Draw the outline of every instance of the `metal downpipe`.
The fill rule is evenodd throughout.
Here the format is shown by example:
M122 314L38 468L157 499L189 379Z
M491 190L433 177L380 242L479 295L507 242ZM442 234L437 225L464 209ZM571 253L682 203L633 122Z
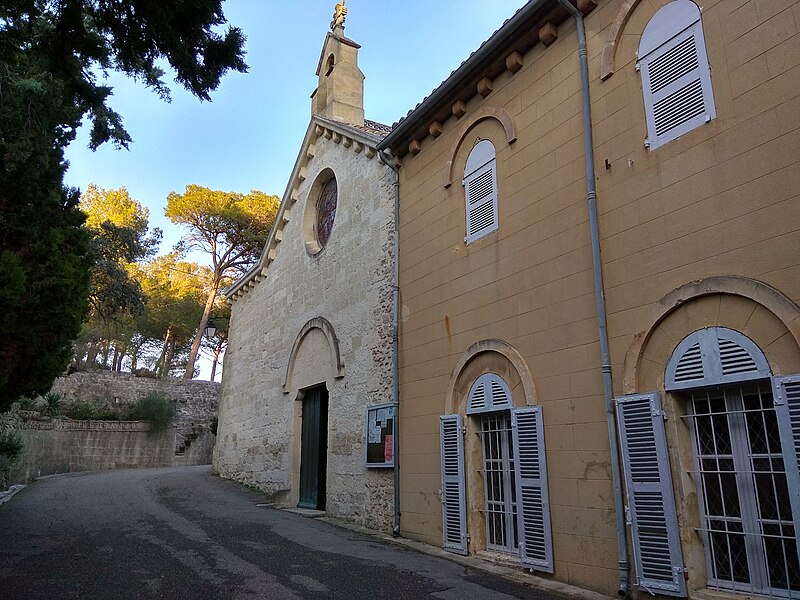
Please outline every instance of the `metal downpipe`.
M400 537L400 481L399 448L399 375L398 335L399 325L399 167L386 157L383 151L379 151L378 155L382 163L389 167L394 173L394 231L393 250L394 254L393 295L392 362L394 430L393 443L393 491L394 509L392 533L393 537Z
M613 397L612 369L611 368L600 244L591 116L586 35L583 14L567 0L557 0L575 19L579 45L579 56L581 73L587 188L596 307L598 320L602 375L610 446L610 456L616 520L619 573L620 582L618 592L621 597L627 595L629 588L629 567L625 515L622 490L618 444Z

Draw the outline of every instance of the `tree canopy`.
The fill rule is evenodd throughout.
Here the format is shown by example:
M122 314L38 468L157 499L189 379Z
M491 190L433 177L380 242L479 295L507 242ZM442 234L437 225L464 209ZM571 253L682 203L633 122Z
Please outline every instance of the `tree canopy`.
M155 229L151 234L148 223L149 211L131 197L125 188L105 190L91 183L81 197L80 206L87 216L86 227L90 233L90 241L95 260L91 273L89 296L92 313L89 317L100 319L105 322L139 314L143 310L144 298L139 284L130 274L131 265L154 255L161 240L161 230Z
M165 215L175 223L184 225L189 229L183 240L186 248L200 250L208 254L211 260L213 275L204 310L190 352L184 377L190 380L203 334L224 278L242 274L258 260L275 218L280 203L278 197L254 190L247 194L212 190L192 183L186 187L184 194L169 193Z
M225 26L221 0L9 0L0 4L0 223L0 324L4 333L0 338L0 411L6 409L19 395L45 392L70 361L72 344L88 309L89 272L93 260L88 229L83 227L84 217L77 206L79 193L64 186L64 152L84 118L89 118L91 148L108 141L125 148L131 140L122 123L122 117L107 104L113 90L103 80L108 71L118 71L136 79L168 100L164 68L171 67L176 81L201 100L207 100L227 70L247 71L243 56L244 37L240 29Z

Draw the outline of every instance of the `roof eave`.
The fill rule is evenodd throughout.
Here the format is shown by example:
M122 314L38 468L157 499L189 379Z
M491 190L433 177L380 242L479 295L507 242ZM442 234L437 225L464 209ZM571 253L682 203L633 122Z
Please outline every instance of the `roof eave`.
M378 145L378 150L390 149L395 153L403 153L404 147L415 135L421 127L426 127L441 109L442 105L447 103L479 74L484 71L486 63L491 60L513 43L521 29L530 25L530 21L536 16L538 21L550 9L560 8L557 0L532 0L519 10L437 88L425 99L404 119L394 125L392 130Z

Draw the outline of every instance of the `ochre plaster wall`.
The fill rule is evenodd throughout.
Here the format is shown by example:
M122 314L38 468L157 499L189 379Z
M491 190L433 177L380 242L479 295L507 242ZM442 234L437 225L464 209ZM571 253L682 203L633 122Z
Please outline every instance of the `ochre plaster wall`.
M419 155L405 154L401 171L400 266L402 317L400 336L401 502L403 534L441 546L441 520L438 416L444 412L453 366L467 347L489 337L503 340L520 352L530 370L544 418L555 559L555 579L607 593L615 593L618 580L607 427L602 392L587 207L577 41L573 21L565 21L551 46L537 45L523 57L524 65L515 75L507 71L494 80L491 94L470 99L464 117L446 120L441 136L422 139ZM586 17L601 235L615 391L622 394L626 353L649 326L653 306L676 288L694 280L729 275L764 282L796 304L800 299L800 58L797 28L800 5L796 2L704 1L702 13L717 110L716 120L652 152L643 147L646 131L640 78L635 69L635 53L644 25L665 2L642 0L631 14L617 48L615 74L601 82L600 58L623 0L604 1ZM478 138L490 139L497 149L499 231L465 246L464 193L460 182L467 154ZM725 298L714 315L698 312L693 327L736 321L771 348L782 371L799 365L796 341L785 331L772 340L770 319L749 321ZM512 117L518 138L511 144L498 120L483 120L467 131L453 162L453 185L445 188L446 168L464 121L489 106L504 108ZM658 373L646 373L638 392L660 385Z

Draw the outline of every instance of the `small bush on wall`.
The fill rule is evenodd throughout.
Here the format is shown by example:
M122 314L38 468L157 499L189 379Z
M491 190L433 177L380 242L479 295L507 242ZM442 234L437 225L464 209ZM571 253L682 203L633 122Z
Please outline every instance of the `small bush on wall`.
M131 420L139 420L148 422L151 427L151 432L156 433L164 431L171 426L174 422L176 414L176 405L174 400L169 399L163 394L156 392L151 392L141 398L134 404L130 407L128 417Z
M16 432L10 429L0 430L0 490L4 489L6 485L6 480L8 472L21 454L24 448L21 436Z

